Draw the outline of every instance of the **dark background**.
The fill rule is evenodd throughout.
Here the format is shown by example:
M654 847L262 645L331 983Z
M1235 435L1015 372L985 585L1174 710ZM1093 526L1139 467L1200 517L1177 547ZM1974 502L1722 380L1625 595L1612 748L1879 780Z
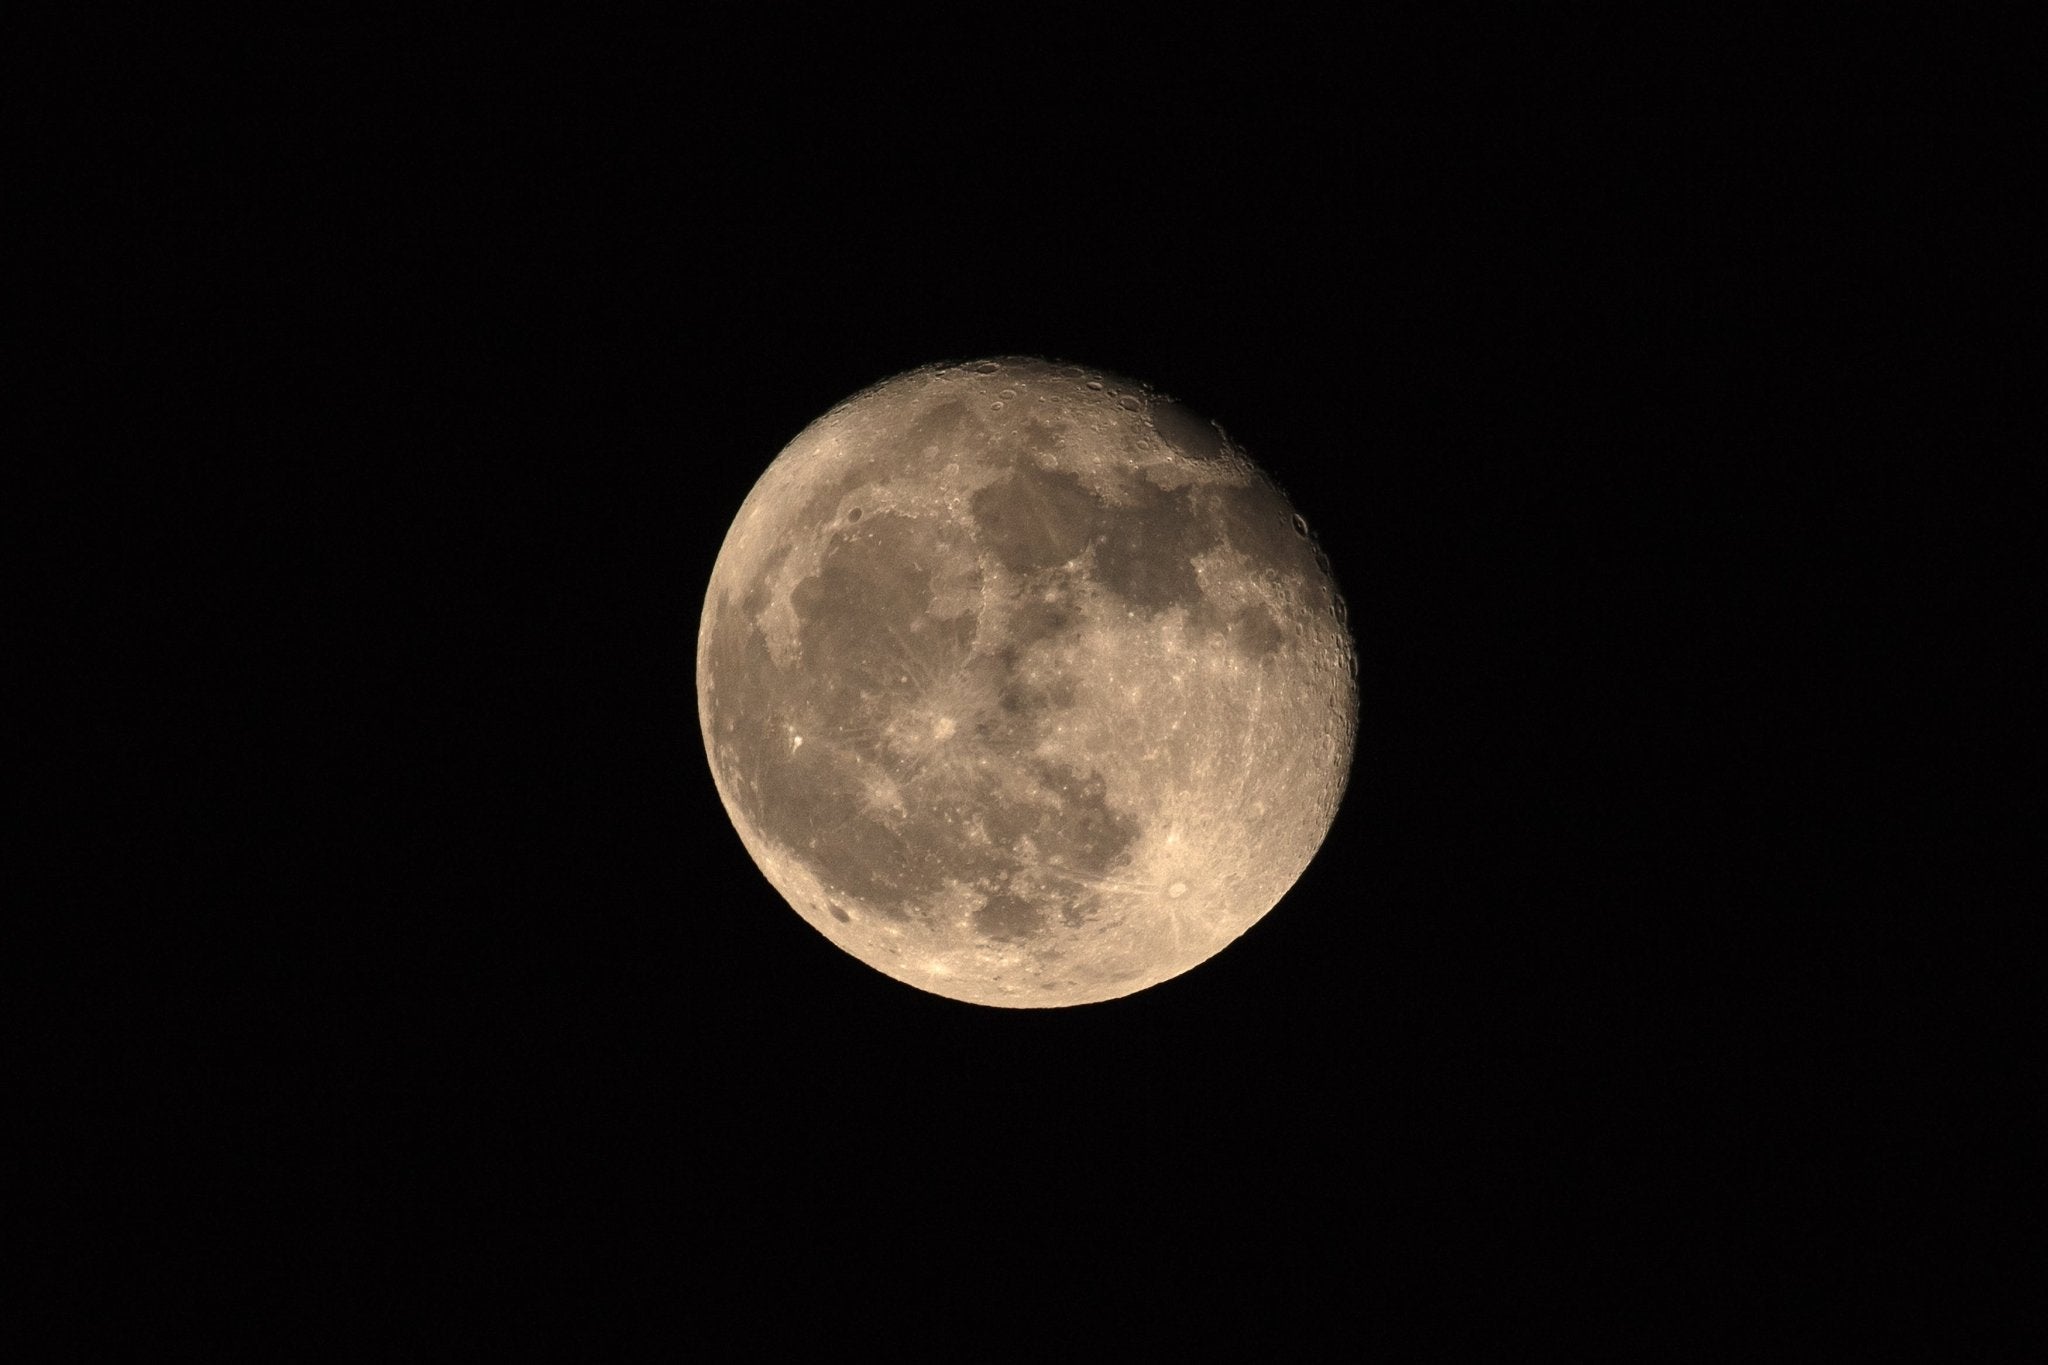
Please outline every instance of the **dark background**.
M1777 35L1772 71L1700 55L1695 34L1604 29L1601 38L1378 17L1350 36L1271 23L979 22L755 16L755 25L519 34L371 25L88 41L100 92L51 116L103 150L62 160L88 222L53 258L81 306L121 320L90 337L111 386L80 417L125 453L89 502L132 591L67 654L82 675L141 642L93 757L121 775L81 884L128 924L96 946L116 1015L73 1033L75 1103L140 1099L124 1125L80 1124L63 1145L87 1225L160 1267L199 1267L186 1312L246 1326L295 1312L521 1330L557 1313L609 1336L664 1322L685 1342L808 1326L973 1343L1062 1338L1107 1313L1132 1332L1273 1341L1307 1325L1359 1344L1482 1324L1537 1302L1624 1333L1843 1290L1856 1229L1884 1199L1883 1145L1833 1140L1887 1122L1902 1027L1865 1001L1909 988L1895 904L1918 895L1912 858L1878 840L1844 840L1878 623L1894 607L1865 558L1880 474L1917 432L1862 408L1887 379L1876 343L1911 301L1893 245L1844 202L1920 124L1909 63L1857 32ZM1128 372L1221 421L1298 501L1335 565L1359 644L1362 721L1350 790L1320 857L1268 918L1211 963L1131 999L1060 1012L991 1012L918 993L845 958L780 902L731 831L703 760L693 690L696 615L723 532L757 475L799 429L856 389L922 362L1036 353Z

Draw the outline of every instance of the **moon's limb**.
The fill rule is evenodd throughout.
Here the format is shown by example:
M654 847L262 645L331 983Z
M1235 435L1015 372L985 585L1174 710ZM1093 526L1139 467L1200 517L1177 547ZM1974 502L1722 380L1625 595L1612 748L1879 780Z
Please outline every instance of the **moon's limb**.
M842 948L897 979L949 997L1008 1007L1061 1005L1115 998L1182 973L1238 937L1292 886L1326 835L1348 776L1356 717L1355 656L1336 589L1292 507L1218 429L1128 380L1037 360L1004 358L899 375L841 404L794 439L747 497L720 552L699 626L699 714L717 788L749 852L795 909Z

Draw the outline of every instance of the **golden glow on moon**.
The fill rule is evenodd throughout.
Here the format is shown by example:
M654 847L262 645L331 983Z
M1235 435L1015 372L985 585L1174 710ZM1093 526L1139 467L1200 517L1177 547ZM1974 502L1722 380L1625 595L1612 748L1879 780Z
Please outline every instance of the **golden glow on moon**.
M1326 835L1349 771L1356 717L1355 659L1341 601L1301 517L1219 429L1143 386L1102 372L1029 358L1005 357L911 371L851 397L799 434L765 472L737 514L714 569L698 632L698 707L710 765L733 826L768 879L807 921L848 953L902 982L951 998L998 1006L1059 1006L1119 997L1178 975L1218 952L1267 912L1296 880Z

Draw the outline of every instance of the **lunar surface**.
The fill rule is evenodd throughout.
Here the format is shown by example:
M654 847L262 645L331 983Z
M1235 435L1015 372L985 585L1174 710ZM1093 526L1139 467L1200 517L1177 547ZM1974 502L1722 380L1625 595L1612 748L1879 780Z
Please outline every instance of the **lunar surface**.
M697 678L701 726L715 782L739 836L770 882L812 926L853 956L905 984L994 1007L1060 1007L1124 996L1186 972L1238 938L1288 892L1324 840L1347 781L1357 714L1355 657L1340 596L1301 516L1218 427L1137 383L1085 367L1006 357L918 369L864 390L806 428L768 468L741 507L715 565L699 627Z

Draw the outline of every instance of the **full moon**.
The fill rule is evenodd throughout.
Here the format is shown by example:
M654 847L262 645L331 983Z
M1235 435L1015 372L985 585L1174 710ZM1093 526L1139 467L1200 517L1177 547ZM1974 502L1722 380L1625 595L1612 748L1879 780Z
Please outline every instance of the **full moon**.
M1051 1008L1123 997L1186 972L1234 941L1284 897L1324 841L1347 781L1357 723L1356 662L1342 600L1304 519L1219 427L1138 382L1081 366L1003 357L914 369L850 397L801 432L768 467L742 505L717 557L700 620L697 661L699 715L711 771L739 837L769 881L806 921L845 951L894 979L939 995L990 1006Z

